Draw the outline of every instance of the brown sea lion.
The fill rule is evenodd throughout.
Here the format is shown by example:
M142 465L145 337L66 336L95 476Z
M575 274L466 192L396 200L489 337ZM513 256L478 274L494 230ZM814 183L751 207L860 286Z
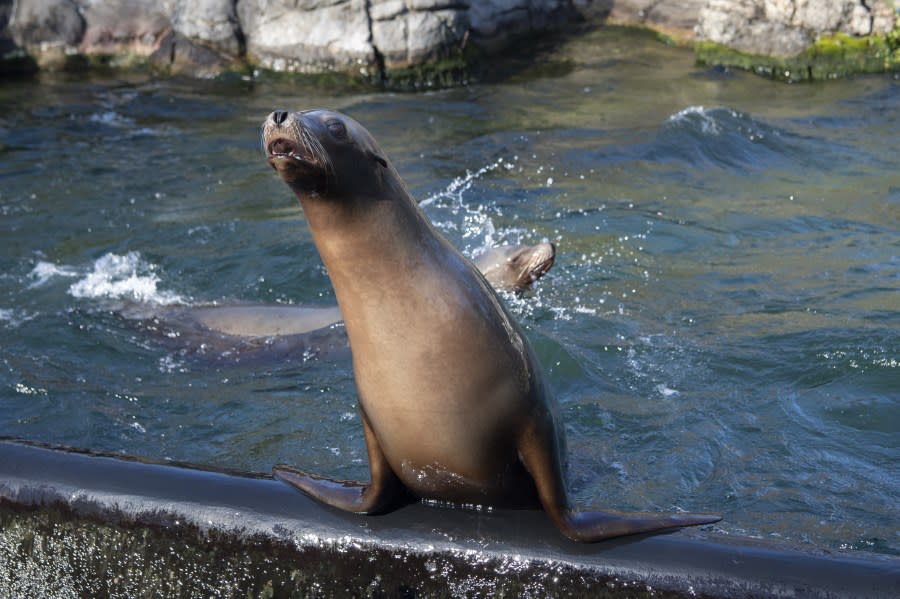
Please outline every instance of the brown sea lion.
M564 473L564 439L555 401L544 385L542 373L527 339L484 277L432 227L369 132L350 117L328 110L295 112L273 111L263 124L263 137L269 163L298 196L318 250L331 278L348 334L371 475L371 482L340 481L314 476L286 465L275 466L273 475L331 506L358 513L383 513L415 498L502 507L542 507L566 536L583 542L719 521L720 516L699 514L632 514L604 511L575 511L569 501Z

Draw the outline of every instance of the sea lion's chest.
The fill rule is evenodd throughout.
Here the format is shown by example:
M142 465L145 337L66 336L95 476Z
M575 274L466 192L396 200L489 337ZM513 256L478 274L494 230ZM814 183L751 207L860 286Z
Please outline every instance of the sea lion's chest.
M432 471L432 480L440 469L477 478L515 458L506 455L515 446L511 435L506 434L533 400L532 368L524 337L510 319L497 298L480 276L469 271L457 272L445 269L418 276L413 281L400 281L376 300L344 310L361 406L393 467L411 473ZM478 464L484 455L497 455L498 464ZM415 463L408 461L410 455L417 456Z

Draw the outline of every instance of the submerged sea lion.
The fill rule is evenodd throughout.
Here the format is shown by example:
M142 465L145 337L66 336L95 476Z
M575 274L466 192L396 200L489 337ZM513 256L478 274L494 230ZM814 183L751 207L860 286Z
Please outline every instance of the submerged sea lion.
M165 344L188 354L219 360L239 361L272 359L285 359L291 355L300 355L306 358L346 354L347 345L343 327L339 326L343 318L338 306L305 306L274 304L163 305L135 302L124 302L113 309L121 316L165 340ZM534 245L510 245L487 249L476 258L477 264L495 289L516 292L523 292L552 267L556 248L548 242Z
M697 514L630 514L602 511L575 511L569 502L564 474L564 439L554 399L544 386L541 370L526 338L485 278L432 227L369 132L350 117L328 110L293 112L273 111L262 127L268 161L299 198L318 250L330 276L348 333L371 474L371 482L339 481L315 476L282 464L272 469L275 476L331 506L358 513L383 513L416 498L501 507L542 507L564 534L575 540L588 541L719 521L720 516Z
M188 358L200 364L217 364L226 365L234 363L252 364L326 358L341 358L349 356L349 350L338 307L307 307L271 304L202 305L198 306L164 305L124 301L110 307L112 311L153 338L156 343L175 352L178 357Z

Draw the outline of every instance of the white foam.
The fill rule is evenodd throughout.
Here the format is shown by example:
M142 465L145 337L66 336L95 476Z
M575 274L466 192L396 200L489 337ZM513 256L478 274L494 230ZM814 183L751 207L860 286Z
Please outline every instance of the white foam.
M0 309L0 322L7 322L13 327L18 326L20 320L17 316L14 310L8 309Z
M722 130L713 113L714 109L709 109L703 106L690 106L669 117L666 123L677 123L689 120L693 115L699 118L701 130L704 134L713 135L719 135Z
M656 387L656 391L664 397L676 397L680 396L680 392L676 390L671 388L664 384L658 384Z
M110 110L107 111L91 114L89 118L90 122L102 124L117 127L131 127L134 123L133 119L124 116L114 111Z
M94 262L92 271L70 286L69 293L76 298L89 298L130 299L164 305L179 303L186 303L184 298L172 292L158 290L160 280L155 271L156 267L144 261L138 252L129 252L124 255L108 253Z
M78 276L78 272L73 268L65 265L61 266L45 261L39 261L28 275L35 281L29 285L29 288L35 288L43 285L56 276L72 277Z
M22 324L35 318L35 313L30 314L20 310L10 309L0 309L0 323L8 323L7 328L14 328L18 327Z

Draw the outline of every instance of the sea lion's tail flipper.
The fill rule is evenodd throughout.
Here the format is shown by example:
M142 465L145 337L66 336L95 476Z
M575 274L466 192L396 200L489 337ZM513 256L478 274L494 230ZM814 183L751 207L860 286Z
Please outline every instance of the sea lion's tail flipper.
M639 513L623 513L611 511L593 511L577 512L571 509L567 495L559 444L552 428L552 418L532 418L532 427L527 427L520 439L518 450L521 461L534 480L542 506L563 534L574 540L584 542L594 542L622 536L663 531L683 527L713 523L722 519L719 515L682 513L667 514Z

